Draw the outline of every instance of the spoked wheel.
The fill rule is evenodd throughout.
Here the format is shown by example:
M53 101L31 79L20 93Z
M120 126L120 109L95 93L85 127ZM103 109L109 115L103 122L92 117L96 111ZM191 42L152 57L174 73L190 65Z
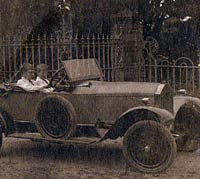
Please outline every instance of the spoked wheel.
M76 125L76 117L74 109L72 105L65 99L61 97L55 96L50 96L52 97L48 97L42 101L38 108L38 111L36 123L38 130L44 137L59 138L65 138L65 139L71 136L72 136L75 131Z
M176 155L176 145L175 141L173 137L170 133L164 126L157 122L153 121L140 121L130 127L127 131L124 137L123 144L123 151L125 158L131 166L138 170L142 172L151 173L155 173L160 172L166 169L170 166L174 159Z

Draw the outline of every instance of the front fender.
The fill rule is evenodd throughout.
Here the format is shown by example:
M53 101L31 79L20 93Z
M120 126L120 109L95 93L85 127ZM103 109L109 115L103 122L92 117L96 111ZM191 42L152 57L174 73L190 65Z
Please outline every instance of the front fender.
M168 111L164 109L156 107L148 106L142 106L138 107L132 108L128 110L119 116L119 119L126 115L135 111L138 111L143 110L153 113L156 117L157 115L157 121L163 123L164 125L168 123L170 122L168 121L173 122L174 120L174 115Z
M161 123L167 127L168 128L170 128L174 121L174 116L168 111L164 109L159 108L150 106L141 106L139 107L131 108L119 116L118 118L102 139L103 140L110 138L111 139L115 139L119 137L122 137L128 129L131 126L135 123L142 120L153 120Z
M200 107L200 99L195 97L187 96L183 96L179 95L181 96L174 96L174 108L173 112L174 111L173 115L176 116L177 114L177 113L181 107L185 104L192 103Z

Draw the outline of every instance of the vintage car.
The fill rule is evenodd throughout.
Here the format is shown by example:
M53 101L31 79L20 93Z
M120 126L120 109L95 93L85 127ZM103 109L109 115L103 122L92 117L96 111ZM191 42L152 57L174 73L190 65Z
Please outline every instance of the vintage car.
M74 59L62 61L63 67L56 72L52 77L49 85L54 87L54 92L47 93L40 91L26 91L16 86L16 83L5 83L1 85L0 92L0 144L2 144L2 133L6 137L12 137L28 139L35 141L41 141L60 143L75 143L95 145L107 139L114 140L123 136L123 153L128 165L142 172L154 173L163 171L169 167L175 158L177 149L174 136L179 136L178 134L170 132L173 128L175 116L173 104L173 94L169 85L167 84L140 82L107 82L103 80L103 75L95 59ZM176 109L176 115L183 104L180 100ZM99 129L107 129L103 136Z

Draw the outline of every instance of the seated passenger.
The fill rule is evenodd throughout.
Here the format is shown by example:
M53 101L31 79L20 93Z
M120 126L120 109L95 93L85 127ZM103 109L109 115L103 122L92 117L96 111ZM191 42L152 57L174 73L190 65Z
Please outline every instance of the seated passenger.
M18 86L24 89L25 90L30 91L34 91L43 89L43 87L37 86L35 85L34 76L34 69L32 64L28 63L27 63L23 65L22 70L22 77L21 79L17 81L17 86Z
M49 85L49 80L47 79L48 67L46 64L40 64L38 65L37 66L37 77L35 83L36 86L45 87ZM46 92L52 92L53 90L53 88L47 88L42 91Z

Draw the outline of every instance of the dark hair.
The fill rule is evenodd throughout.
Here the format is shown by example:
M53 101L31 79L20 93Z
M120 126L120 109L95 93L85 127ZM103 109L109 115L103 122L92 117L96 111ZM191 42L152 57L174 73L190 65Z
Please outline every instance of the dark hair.
M24 73L29 70L34 70L34 69L33 65L29 63L25 63L22 68L22 73Z
M37 71L44 70L48 70L48 65L44 64L38 64L37 67Z

